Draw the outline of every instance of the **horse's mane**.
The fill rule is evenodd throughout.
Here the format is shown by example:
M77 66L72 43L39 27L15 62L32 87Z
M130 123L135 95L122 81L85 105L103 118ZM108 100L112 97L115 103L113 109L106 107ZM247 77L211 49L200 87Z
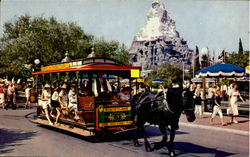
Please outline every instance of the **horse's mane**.
M177 108L175 107L180 107L182 103L182 89L180 88L168 88L167 95L167 101L169 105L171 108L172 109Z

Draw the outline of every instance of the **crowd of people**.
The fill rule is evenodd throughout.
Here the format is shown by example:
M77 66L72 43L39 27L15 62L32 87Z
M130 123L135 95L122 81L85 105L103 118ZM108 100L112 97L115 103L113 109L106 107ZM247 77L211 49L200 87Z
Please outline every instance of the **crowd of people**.
M74 116L74 121L78 121L80 118L78 114L77 99L76 89L77 90L80 97L89 96L95 96L97 100L104 100L102 101L110 100L111 105L112 104L117 104L121 102L127 103L130 98L130 94L131 90L130 87L122 87L121 92L117 92L119 91L114 87L112 88L106 80L98 80L100 84L98 86L97 81L92 81L93 86L90 86L90 83L86 82L85 82L79 86L79 90L75 84L71 84L69 89L66 84L60 85L62 86L56 85L45 84L43 88L38 90L38 102L37 104L40 109L37 114L40 115L43 111L49 123L49 125L58 125L58 121L60 117L63 113L63 110L71 112ZM50 116L55 117L55 124L53 124L51 120ZM53 115L54 110L56 112L56 116ZM53 110L49 111L52 106ZM105 85L104 84L103 86L104 82L106 82Z
M212 112L210 120L210 124L214 124L214 119L218 113L219 117L220 116L222 126L226 126L227 124L224 119L222 110L221 105L221 101L227 99L228 101L227 111L227 115L231 117L230 123L238 123L237 118L239 116L238 103L238 99L239 99L244 103L246 103L243 99L239 92L237 83L233 83L229 86L222 85L221 87L215 85L214 87L211 83L208 89L206 95L206 99L205 99L204 95L203 90L201 87L201 84L191 83L193 82L189 82L182 87L187 88L194 93L195 114L199 115L200 118L203 118L203 107L205 100L206 100L207 104L211 104ZM158 91L159 92L166 92L166 91L163 86L164 85L160 85Z
M76 90L77 90L79 96L93 96L100 100L110 100L112 104L117 104L121 101L126 101L130 100L131 96L130 94L133 93L132 88L124 86L119 88L113 85L114 84L110 85L109 81L103 78L103 73L98 73L98 77L92 80L91 82L85 81L79 86L79 89L76 89L76 86L77 85L71 84L70 89L68 89L66 84L60 85L62 86L45 84L43 89L38 89L38 104L41 108L40 112L44 112L48 120L50 125L54 125L49 118L56 112L55 120L55 125L58 125L58 120L62 113L61 109L67 109L72 111L75 120L79 120L79 117L77 113L77 97ZM231 123L238 123L237 118L239 114L238 107L238 97L245 103L245 102L241 96L236 83L234 83L227 87L223 85L222 87L210 85L207 91L206 96L206 102L211 105L212 112L210 122L213 125L215 116L219 114L221 120L221 124L224 126L228 124L224 121L221 105L221 101L227 99L228 103L227 113L231 118ZM17 82L4 81L6 82L0 82L0 105L7 110L9 108L16 109ZM188 86L188 87L194 94L195 113L201 118L203 118L203 109L205 97L204 96L203 89L201 88L201 84L189 83L189 85L184 85L184 88ZM25 86L25 108L27 109L31 108L31 95L32 85L28 83ZM163 85L160 85L158 91L159 92L167 92ZM50 111L49 107L53 107L53 111Z
M13 81L14 82L7 81L3 81L1 82L0 83L0 106L5 109L7 110L8 108L12 108L14 111L16 108L16 100L17 92L16 88L17 86L17 82Z
M210 122L210 124L214 124L214 119L217 114L219 114L221 120L221 124L224 126L227 125L224 120L222 111L221 106L221 101L226 99L228 100L228 104L227 111L228 116L231 116L231 120L230 123L238 123L237 118L239 114L238 107L238 98L240 98L245 104L245 102L241 96L236 83L233 83L228 87L224 85L220 86L222 87L216 86L212 86L211 84L209 88L208 88L206 97L207 103L211 105L212 111ZM205 100L204 96L203 91L200 87L202 85L198 84L197 86L194 82L191 87L191 90L195 90L194 96L195 104L195 113L199 115L201 119L202 117L202 100Z

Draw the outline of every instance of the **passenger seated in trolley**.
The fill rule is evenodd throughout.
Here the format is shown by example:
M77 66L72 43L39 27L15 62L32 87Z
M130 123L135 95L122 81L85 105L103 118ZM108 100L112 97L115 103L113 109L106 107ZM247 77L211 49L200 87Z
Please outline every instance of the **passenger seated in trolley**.
M90 86L89 88L88 86L84 88L83 91L83 95L81 96L94 96L93 91L92 93Z
M46 89L42 92L41 100L44 102L42 102L42 106L45 111L45 113L46 117L49 122L49 125L53 125L53 124L50 119L48 109L49 106L51 106L51 88L49 84L47 84L43 87Z
M41 98L42 94L42 90L40 87L38 90L37 97L37 101L38 99L37 104L37 115L39 116L41 113L44 114L42 107L43 100L42 102Z
M79 120L80 119L78 115L77 114L77 96L75 90L76 92L76 88L75 85L73 85L71 86L71 90L70 90L68 95L69 101L69 103L68 108L73 110L74 112L73 111L74 115L74 119L76 120Z
M112 92L111 95L111 103L114 105L119 104L119 101L118 96L116 92Z
M92 90L95 96L97 97L104 98L104 99L107 98L107 94L111 92L112 90L110 83L106 80L108 79L103 78L103 73L101 72L99 72L96 79L93 79L92 86Z
M60 104L61 108L67 108L67 104L68 100L66 89L67 88L65 83L61 88L61 91L60 91L58 100Z
M130 95L131 89L130 87L124 87L122 90L122 92L118 93L118 98L122 101L128 101L130 99Z
M60 88L58 87L57 86L54 90L54 92L52 96L52 100L51 105L53 108L53 110L51 112L52 117L53 117L52 112L56 110L57 115L56 118L55 124L57 125L58 119L57 117L61 116L60 115L60 111L59 110L60 106L59 99L59 94Z
M59 95L58 99L60 106L60 108L65 109L67 108L68 99L66 91L66 84L65 84L61 86L61 92L60 90L58 97ZM63 115L64 111L63 111L58 114L60 115L57 115L56 120L56 125L58 125L58 120L60 117L62 113Z

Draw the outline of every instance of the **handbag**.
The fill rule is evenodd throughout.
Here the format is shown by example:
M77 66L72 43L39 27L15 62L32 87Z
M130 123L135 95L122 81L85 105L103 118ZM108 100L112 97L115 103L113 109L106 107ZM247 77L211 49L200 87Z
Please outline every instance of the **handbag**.
M231 107L227 107L227 115L232 115L233 114L232 109Z

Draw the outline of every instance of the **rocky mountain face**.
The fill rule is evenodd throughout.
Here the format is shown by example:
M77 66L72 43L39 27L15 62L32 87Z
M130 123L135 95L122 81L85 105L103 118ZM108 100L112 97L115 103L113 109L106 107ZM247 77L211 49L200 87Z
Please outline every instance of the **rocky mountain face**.
M182 66L183 61L186 68L191 66L193 54L194 52L188 48L187 42L179 36L179 34L176 30L175 21L171 19L166 9L165 10L165 5L158 0L155 0L152 4L152 6L147 16L147 20L145 24L135 36L133 40L132 44L128 52L133 55L131 62L136 66L141 66L143 70L158 69L159 65L166 64L173 64L177 66Z

